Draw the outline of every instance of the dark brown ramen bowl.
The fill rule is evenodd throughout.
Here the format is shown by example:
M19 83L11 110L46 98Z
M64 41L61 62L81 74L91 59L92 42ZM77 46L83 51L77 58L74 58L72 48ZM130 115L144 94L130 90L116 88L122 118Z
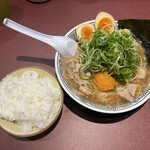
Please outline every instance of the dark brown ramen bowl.
M149 82L146 88L142 94L133 101L133 102L122 105L116 107L108 106L103 106L97 105L86 100L81 97L74 92L67 82L63 75L62 62L62 56L58 53L56 53L55 58L55 64L56 74L61 85L67 94L74 100L81 105L91 110L98 112L110 114L114 114L127 112L137 108L146 102L150 97L150 84ZM80 24L79 24L69 31L65 36L69 37L73 39L75 39L75 31L76 29ZM90 20L92 21L88 21L81 24L84 24L87 23L94 24L94 20Z

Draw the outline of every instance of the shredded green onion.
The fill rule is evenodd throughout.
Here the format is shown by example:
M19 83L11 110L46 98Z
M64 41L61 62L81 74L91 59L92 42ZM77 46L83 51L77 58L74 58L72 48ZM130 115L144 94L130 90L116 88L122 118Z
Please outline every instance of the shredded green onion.
M93 33L94 35L91 41L87 42L87 40L83 39L81 39L81 47L82 51L79 55L80 62L82 66L81 70L85 72L91 72L92 74L98 72L106 72L115 78L116 80L124 82L128 82L133 76L133 75L137 69L140 64L141 59L135 43L131 33L130 30L126 29L118 30L114 30L110 33L106 33L102 32L99 28Z

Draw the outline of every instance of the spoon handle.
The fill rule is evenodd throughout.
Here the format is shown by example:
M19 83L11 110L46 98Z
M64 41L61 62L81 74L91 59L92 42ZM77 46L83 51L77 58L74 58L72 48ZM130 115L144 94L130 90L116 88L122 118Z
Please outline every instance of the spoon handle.
M3 22L4 25L8 27L21 33L36 39L48 44L51 44L53 47L53 43L50 43L50 42L49 38L52 37L46 34L41 33L26 27L15 22L7 18L5 18Z
M5 18L3 22L4 25L23 34L24 34L38 40L48 44L51 46L58 52L63 56L65 57L72 56L74 55L77 48L77 42L72 39L65 36L53 36L41 33L26 27L15 22L9 19Z

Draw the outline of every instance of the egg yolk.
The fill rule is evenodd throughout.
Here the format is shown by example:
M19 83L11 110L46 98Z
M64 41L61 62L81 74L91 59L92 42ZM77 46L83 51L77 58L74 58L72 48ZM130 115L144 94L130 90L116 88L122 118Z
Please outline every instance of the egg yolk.
M110 30L110 28L113 28L113 26L111 25L109 27L108 26L104 27L105 25L107 25L107 24L113 24L112 20L108 18L103 18L99 21L98 26L99 27L105 31L107 30ZM104 28L103 27L104 27ZM110 27L110 28L109 28Z
M102 92L107 91L114 89L115 85L116 87L116 82L114 78L110 76L105 72L99 72L97 73L96 73L93 79L93 82L96 86L99 91L104 91Z
M87 38L91 40L93 36L94 35L90 32L94 32L93 28L92 28L89 26L84 26L81 31L81 35L83 38Z

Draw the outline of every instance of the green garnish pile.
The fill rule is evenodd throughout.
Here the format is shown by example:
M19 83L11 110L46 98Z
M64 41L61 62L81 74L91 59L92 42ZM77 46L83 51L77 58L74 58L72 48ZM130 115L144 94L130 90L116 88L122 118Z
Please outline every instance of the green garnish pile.
M92 34L94 34L92 40L88 43L86 39L81 39L81 46L82 50L80 54L79 55L80 62L82 66L81 70L85 72L90 72L94 74L94 73L99 72L106 72L116 79L118 81L124 82L128 82L133 76L134 73L136 72L137 68L140 64L140 55L137 49L136 45L134 41L131 33L130 30L126 29L119 30L115 30L110 33L108 32L107 34L103 32L102 33L100 29L98 29Z

